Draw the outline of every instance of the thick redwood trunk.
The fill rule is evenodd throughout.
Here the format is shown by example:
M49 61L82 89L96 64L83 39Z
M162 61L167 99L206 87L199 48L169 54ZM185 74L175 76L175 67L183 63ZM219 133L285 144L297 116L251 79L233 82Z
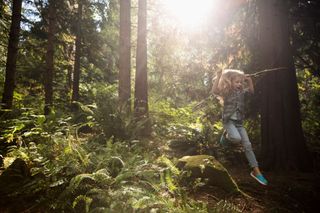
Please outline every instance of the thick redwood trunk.
M56 13L56 9L54 0L49 0L49 4L48 23L48 41L47 45L46 62L46 70L44 78L45 96L45 101L44 114L47 115L50 113L52 107L53 101L53 83L54 63L54 47L55 33L56 17L55 19Z
M138 31L137 44L136 67L135 92L134 111L136 118L148 117L148 93L147 70L147 31L146 27L147 15L147 4L146 0L139 0L138 9Z
M75 60L73 76L73 84L72 101L78 101L79 99L79 90L80 74L81 66L80 68L81 52L81 27L82 13L83 5L81 1L82 0L79 0L78 7L78 16L77 31L75 45Z
M288 9L283 1L273 0L266 1L264 0L258 0L260 31L260 57L262 68L279 67L288 67L285 70L269 73L265 75L261 82L261 122L262 144L262 163L265 169L299 169L301 170L310 168L309 158L301 125L300 106L298 97L297 82L290 43L289 42L289 32L290 28L288 20Z
M120 0L120 35L119 70L119 97L121 104L125 104L127 109L130 110L131 102L131 80L130 76L131 64L131 22L130 20L131 0Z
M10 31L9 36L7 58L5 75L4 92L3 90L2 103L4 108L6 109L10 109L12 108L13 100L13 96L15 85L15 81L16 65L18 50L19 38L20 28L21 16L22 0L13 0L12 14Z

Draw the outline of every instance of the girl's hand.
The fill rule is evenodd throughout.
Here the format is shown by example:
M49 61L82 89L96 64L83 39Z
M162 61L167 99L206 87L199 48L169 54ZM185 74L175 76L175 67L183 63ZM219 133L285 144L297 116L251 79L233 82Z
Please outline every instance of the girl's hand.
M246 83L248 88L251 93L255 92L254 91L253 83L251 77L248 75L247 74L244 78L244 82Z
M248 81L246 82L251 81L253 80L251 78L250 75L245 75L244 80L244 81Z

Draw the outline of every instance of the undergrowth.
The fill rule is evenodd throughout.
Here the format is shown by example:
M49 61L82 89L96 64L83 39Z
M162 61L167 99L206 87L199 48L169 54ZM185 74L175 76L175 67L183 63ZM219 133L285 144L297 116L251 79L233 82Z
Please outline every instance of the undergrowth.
M108 129L104 120L97 118L98 112L103 112L104 107L91 105L85 106L79 103L81 108L77 115L62 117L53 115L46 117L39 115L29 109L22 110L18 116L1 122L1 148L5 160L4 164L6 168L16 159L23 159L26 163L31 175L26 175L23 180L7 185L7 189L0 193L1 205L13 211L18 211L22 210L48 212L208 212L208 202L192 199L188 194L192 188L192 184L185 184L181 181L186 174L175 167L174 160L159 151L161 146L166 145L163 136L154 137L146 139L140 139L129 137L125 139L112 134L112 130ZM170 116L175 117L175 113L190 113L190 108L178 112L166 105L167 110L160 113L154 112L153 118L164 116L158 120L158 125ZM170 125L168 121L166 125L157 130L172 134L180 128L180 134L184 134L193 127L187 126ZM21 207L9 206L12 200L21 201ZM229 208L233 204L225 205L218 203L216 207L221 210ZM121 115L115 109L112 116L116 119L122 119ZM115 131L124 131L132 126L125 125ZM171 124L175 123L173 118Z

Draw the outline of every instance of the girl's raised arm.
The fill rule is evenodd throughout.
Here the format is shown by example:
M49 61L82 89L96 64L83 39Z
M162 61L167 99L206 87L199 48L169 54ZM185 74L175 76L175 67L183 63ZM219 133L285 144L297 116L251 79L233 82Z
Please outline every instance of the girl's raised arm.
M218 71L216 76L213 80L212 79L213 83L211 91L213 94L219 94L221 92L219 86L219 82L222 74L222 70Z

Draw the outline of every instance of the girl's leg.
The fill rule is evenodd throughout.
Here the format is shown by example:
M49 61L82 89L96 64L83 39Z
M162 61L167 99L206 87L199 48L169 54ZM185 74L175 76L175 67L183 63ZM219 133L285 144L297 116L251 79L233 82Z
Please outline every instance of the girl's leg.
M258 168L258 163L255 156L254 152L253 152L251 143L248 137L247 132L244 127L240 126L236 128L241 136L241 141L244 148L246 157L249 162L250 166L256 171L255 167L256 168Z
M226 130L227 134L226 138L232 142L241 142L242 138L238 130L233 121L229 120L228 122L224 123L224 129Z
M268 182L261 173L258 166L258 163L255 156L254 152L253 152L251 143L248 137L247 133L245 129L242 125L238 124L240 125L236 125L238 132L241 136L241 141L244 148L246 157L249 162L249 163L253 170L250 174L253 178L257 180L260 184L264 185L268 185Z

